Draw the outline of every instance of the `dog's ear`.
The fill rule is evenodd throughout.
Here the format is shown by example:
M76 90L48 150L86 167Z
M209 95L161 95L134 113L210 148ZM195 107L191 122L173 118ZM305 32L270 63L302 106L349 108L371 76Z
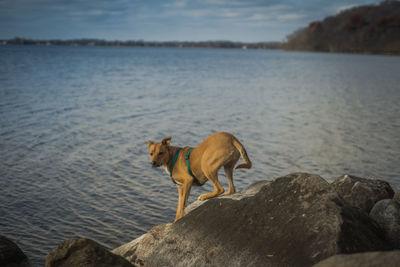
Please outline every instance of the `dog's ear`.
M170 140L173 138L170 136L168 137L167 137L162 140L162 144L165 145L169 146L170 144Z
M149 145L147 146L149 146L153 144L154 144L154 142L149 140L145 142Z

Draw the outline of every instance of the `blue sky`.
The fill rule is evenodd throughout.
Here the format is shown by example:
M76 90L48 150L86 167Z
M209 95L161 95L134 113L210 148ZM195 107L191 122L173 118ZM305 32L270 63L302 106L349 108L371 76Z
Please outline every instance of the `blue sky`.
M0 0L0 39L8 39L16 36L37 39L59 39L92 38L111 40L182 41L193 41L224 40L249 42L268 41L282 41L290 33L314 20L320 20L327 16L336 14L341 10L354 6L366 4L378 4L381 0L375 1L369 0L274 0L150 0L5 0Z

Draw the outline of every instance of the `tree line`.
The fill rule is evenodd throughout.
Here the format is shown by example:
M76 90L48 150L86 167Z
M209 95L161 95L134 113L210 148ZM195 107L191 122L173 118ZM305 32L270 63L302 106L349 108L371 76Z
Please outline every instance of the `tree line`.
M321 21L316 21L312 22L306 27L298 30L287 37L287 42L283 43L282 47L287 50L310 51L337 52L376 53L400 53L400 1L385 1L377 5L369 5L356 7L345 10L334 16L328 17Z
M57 46L115 46L138 47L164 47L205 48L230 48L253 49L276 49L280 48L280 42L269 42L247 43L243 42L221 41L204 41L200 42L188 41L169 41L163 42L138 40L134 41L111 41L95 39L85 39L63 40L36 40L17 37L9 40L0 40L0 43L8 45L33 45L48 46L52 45Z

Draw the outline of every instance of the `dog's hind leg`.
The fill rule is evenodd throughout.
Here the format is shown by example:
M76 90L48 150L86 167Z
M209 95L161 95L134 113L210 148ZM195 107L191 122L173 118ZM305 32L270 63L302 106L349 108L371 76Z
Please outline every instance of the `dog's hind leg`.
M218 180L218 176L217 171L216 172L208 173L206 173L206 176L211 183L212 183L214 187L214 191L210 193L206 194L202 194L199 198L201 200L205 200L219 195L223 193L224 191L223 187L222 186Z
M228 181L229 187L228 192L225 193L225 195L232 194L236 192L235 187L233 183L233 174L234 164L229 164L224 166L225 173Z

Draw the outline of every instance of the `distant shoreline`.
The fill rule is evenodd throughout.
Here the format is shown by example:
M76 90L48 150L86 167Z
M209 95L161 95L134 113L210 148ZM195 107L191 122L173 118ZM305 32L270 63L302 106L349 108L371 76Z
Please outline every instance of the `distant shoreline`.
M84 39L62 40L36 40L16 37L8 40L0 40L0 45L25 45L48 46L107 46L130 47L166 47L189 48L220 48L243 49L281 49L281 42L263 42L251 43L243 42L221 41L201 41L197 42L187 41L145 41L141 40L131 41L111 41L96 39Z

